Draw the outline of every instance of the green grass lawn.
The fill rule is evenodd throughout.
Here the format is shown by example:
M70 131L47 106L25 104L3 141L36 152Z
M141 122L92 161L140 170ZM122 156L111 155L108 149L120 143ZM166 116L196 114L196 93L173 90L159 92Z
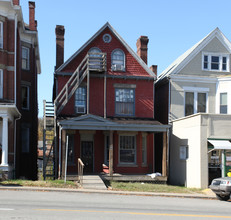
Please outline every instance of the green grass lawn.
M153 192L174 193L203 193L203 189L189 188L179 186L175 186L162 184L142 183L138 182L120 182L110 181L112 182L107 182L107 185L113 190L129 191L146 192ZM77 189L79 185L75 182L71 181L66 181L66 183L62 180L52 180L40 181L20 180L8 180L0 182L0 186L19 186L40 187L45 187L64 188L68 188Z
M163 184L142 183L134 182L136 183L128 182L117 182L111 181L109 184L109 185L112 189L113 190L132 191L145 192L154 192L173 193L203 193L203 189L189 188L179 186L175 186Z
M64 180L52 180L40 181L22 180L8 180L0 182L0 186L21 186L38 187L47 187L64 188L78 188L78 186L76 182L70 181L66 181L66 183L65 184Z

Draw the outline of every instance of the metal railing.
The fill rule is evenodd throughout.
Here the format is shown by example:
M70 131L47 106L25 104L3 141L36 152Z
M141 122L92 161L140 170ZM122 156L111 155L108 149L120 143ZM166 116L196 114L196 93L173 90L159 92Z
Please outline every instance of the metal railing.
M83 184L83 173L84 165L81 159L79 157L78 160L78 181L81 187Z

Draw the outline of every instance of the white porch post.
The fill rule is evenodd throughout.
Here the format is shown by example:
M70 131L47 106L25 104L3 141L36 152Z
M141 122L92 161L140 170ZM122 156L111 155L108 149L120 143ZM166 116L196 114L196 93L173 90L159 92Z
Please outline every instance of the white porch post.
M1 117L3 118L3 122L2 137L2 157L1 166L8 167L8 117L6 116Z

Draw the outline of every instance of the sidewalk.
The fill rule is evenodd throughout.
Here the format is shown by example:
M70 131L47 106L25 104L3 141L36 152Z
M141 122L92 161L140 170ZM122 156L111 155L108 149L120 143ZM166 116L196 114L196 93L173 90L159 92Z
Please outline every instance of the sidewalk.
M124 195L128 195L147 196L159 196L168 197L185 198L189 198L208 199L216 199L216 195L209 189L204 190L204 194L194 193L195 194L175 193L171 193L151 192L141 192L121 191L116 191L108 189L93 189L87 188L89 189L82 188L78 189L58 188L53 188L37 187L33 187L13 186L0 186L0 190L14 190L31 191L50 192L62 192L81 193L100 193L107 194Z

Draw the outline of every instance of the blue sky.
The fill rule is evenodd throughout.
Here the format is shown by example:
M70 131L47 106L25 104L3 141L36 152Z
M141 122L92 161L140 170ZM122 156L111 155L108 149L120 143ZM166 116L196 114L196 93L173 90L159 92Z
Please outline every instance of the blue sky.
M42 74L38 76L38 87L39 117L42 117L43 111L42 101L45 99L50 101L52 97L53 76L56 54L55 39L55 29L56 25L65 25L65 39L64 60L66 60L75 52L94 34L108 21L136 53L136 42L140 35L144 35L149 37L148 53L148 66L155 64L158 65L158 72L159 74L179 56L208 34L218 26L226 37L231 40L231 28L230 17L231 0L142 0L118 0L114 1L102 0L80 0L35 0L36 6L35 16L38 23L39 42ZM28 1L22 0L20 2L23 11L24 21L28 24Z

